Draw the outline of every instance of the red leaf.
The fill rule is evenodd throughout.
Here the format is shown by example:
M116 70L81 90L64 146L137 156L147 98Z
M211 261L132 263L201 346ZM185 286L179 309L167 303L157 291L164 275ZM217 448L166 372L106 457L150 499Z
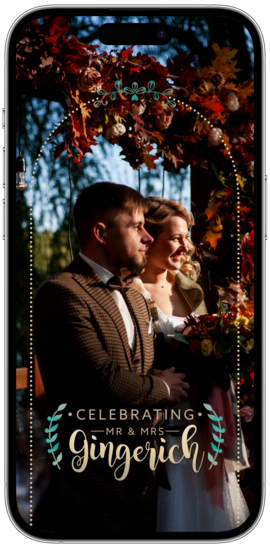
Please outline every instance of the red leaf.
M217 113L221 113L224 109L223 105L219 101L217 96L213 97L209 96L205 97L200 101L200 106L204 107L206 110L210 110L213 112Z
M141 67L137 67L135 68L131 67L130 70L130 74L132 74L132 72L140 71Z
M124 47L121 52L123 58L129 57L128 56L129 54L135 46L135 45L131 46L126 50Z
M80 162L79 161L76 157L74 157L73 155L73 161L75 164L84 165Z
M54 160L55 160L59 157L60 157L63 152L68 148L65 142L63 142L57 145L56 146L54 150Z

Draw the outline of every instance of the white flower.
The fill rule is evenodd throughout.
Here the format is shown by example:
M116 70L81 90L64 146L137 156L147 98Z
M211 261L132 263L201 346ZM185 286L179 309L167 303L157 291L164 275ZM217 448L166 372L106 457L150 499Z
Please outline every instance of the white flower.
M212 341L208 339L203 339L201 342L201 351L202 355L206 357L210 356L214 348Z
M124 125L120 123L116 123L118 124L107 126L104 133L104 137L108 140L113 139L119 137L125 133L126 131L126 129Z
M221 143L222 137L222 130L219 128L213 128L208 134L208 143L213 146L217 146Z
M227 106L228 110L232 111L233 112L239 109L239 100L235 93L230 93L227 98Z
M133 115L139 115L143 114L146 109L146 104L143 98L141 102L142 103L136 104L137 103L132 103L132 109Z
M250 161L249 163L248 161L247 168L247 173L249 176L254 177L254 161Z

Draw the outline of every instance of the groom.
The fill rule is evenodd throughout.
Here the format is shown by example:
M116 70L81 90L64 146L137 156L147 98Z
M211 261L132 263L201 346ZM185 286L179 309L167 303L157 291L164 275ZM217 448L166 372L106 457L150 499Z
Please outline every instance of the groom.
M169 488L168 481L160 465L152 472L147 458L136 461L132 458L128 473L123 481L124 462L120 460L113 466L109 464L109 450L99 457L101 444L113 441L115 451L120 444L128 446L131 456L136 447L155 444L150 429L153 425L154 409L164 409L168 402L179 402L181 397L187 397L188 384L183 381L184 375L175 373L173 368L160 371L157 377L153 375L153 368L164 368L164 364L158 363L158 351L154 357L154 339L149 312L144 297L119 277L123 267L138 275L146 263L146 248L153 240L144 228L144 213L147 208L144 198L136 191L124 185L103 182L93 184L80 192L74 207L74 221L80 245L80 253L67 267L42 283L37 292L34 304L34 328L35 348L44 384L49 414L53 414L61 403L68 404L59 422L58 442L63 455L60 471L54 466L56 530L61 538L141 538L155 532L157 489L158 481ZM70 443L71 434L76 431L78 435L73 448ZM120 420L120 409L125 409L127 420ZM81 472L83 460L81 456L88 465ZM148 418L143 418L144 411L148 409Z

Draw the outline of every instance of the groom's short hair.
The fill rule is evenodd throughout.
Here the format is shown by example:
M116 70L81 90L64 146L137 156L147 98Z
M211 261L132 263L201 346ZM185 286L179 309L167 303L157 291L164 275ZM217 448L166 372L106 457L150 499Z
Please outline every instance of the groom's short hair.
M137 191L125 185L108 182L97 182L80 190L73 208L73 213L74 223L80 244L81 245L88 242L91 229L97 222L105 222L112 225L116 214L123 210L128 212L139 209L146 213L148 209L147 202L143 196Z

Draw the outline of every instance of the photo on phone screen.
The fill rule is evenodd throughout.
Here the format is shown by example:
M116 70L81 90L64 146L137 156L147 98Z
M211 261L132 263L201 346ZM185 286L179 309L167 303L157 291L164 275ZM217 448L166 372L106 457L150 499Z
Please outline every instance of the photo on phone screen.
M263 399L263 256L265 236L263 149L263 40L259 29L249 17L232 8L112 8L39 8L21 17L9 32L6 53L6 178L5 189L8 338L7 342L8 406L7 506L14 525L32 538L46 540L128 540L233 540L250 530L260 515L263 502L262 451Z

